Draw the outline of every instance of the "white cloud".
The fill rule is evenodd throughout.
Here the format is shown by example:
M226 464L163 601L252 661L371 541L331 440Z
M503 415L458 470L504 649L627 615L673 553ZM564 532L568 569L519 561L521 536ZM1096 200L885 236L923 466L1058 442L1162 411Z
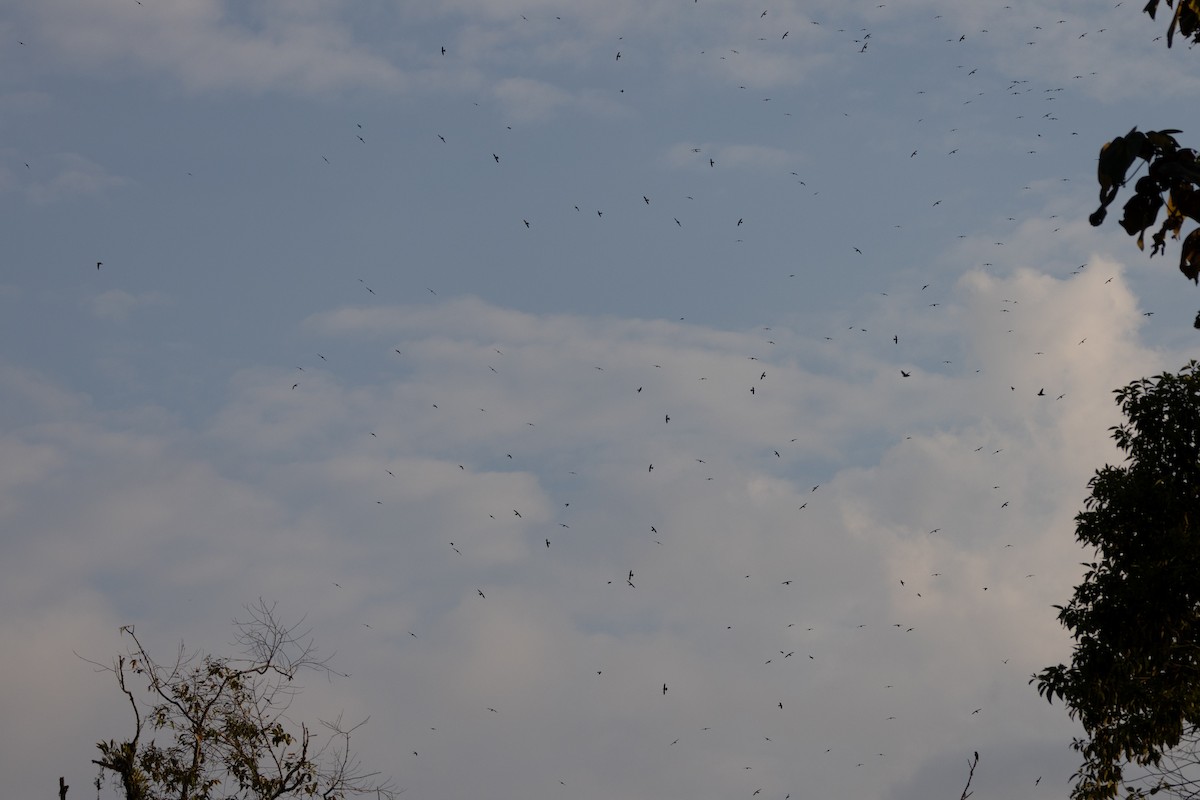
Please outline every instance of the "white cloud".
M678 59L677 69L700 68L714 79L728 85L735 85L748 91L768 92L772 89L781 90L798 86L819 76L821 67L831 63L828 55L806 49L802 42L808 32L798 22L795 38L790 44L771 41L775 49L750 48L746 45L717 47L699 54L690 54ZM780 26L771 26L772 40ZM756 95L753 99L761 101L762 97Z
M666 151L665 162L672 167L682 169L708 169L718 164L724 167L743 167L768 170L781 170L795 166L803 160L798 153L776 147L761 145L733 143L695 142L686 141L673 144ZM709 164L710 159L716 164Z
M463 297L425 306L338 309L309 319L306 332L379 352L363 372L331 360L301 372L259 368L238 374L211 426L189 431L158 412L113 418L25 373L4 373L6 394L60 396L0 447L5 523L22 541L0 568L8 635L40 630L39 651L116 647L116 636L83 635L67 608L89 593L108 599L93 612L100 625L131 621L157 635L222 642L220 625L241 603L263 594L308 621L352 677L331 691L314 685L313 707L371 711L362 741L367 763L390 770L413 792L472 793L488 783L498 797L546 794L529 781L565 781L583 796L635 797L664 782L716 786L727 792L851 786L857 797L882 797L948 752L1009 747L1029 730L1069 731L1060 708L1047 708L1025 683L1030 672L1064 655L1065 638L1048 606L1065 599L1079 571L1070 525L1090 473L1110 455L1111 388L1171 360L1138 344L1139 312L1116 263L1102 271L1058 280L1025 270L1005 279L969 272L934 312L918 292L878 300L884 329L919 330L929 349L908 379L900 376L893 342L811 341L780 326L767 356L760 335L654 321L520 313ZM10 692L41 698L64 678L21 660L8 668ZM121 714L95 689L77 695L75 712L119 734ZM49 742L62 728L9 698L27 741ZM960 351L967 363L936 367L938 348ZM5 772L17 769L10 759L28 750L0 747Z
M169 302L169 298L162 292L150 291L133 294L122 290L112 289L101 293L90 299L88 304L93 315L99 319L122 323L127 321L134 311L140 308L159 306Z
M36 16L43 40L54 47L67 62L81 67L164 72L194 91L234 90L255 92L278 89L297 92L326 92L349 87L364 86L393 90L405 87L403 73L384 58L356 42L348 26L338 18L339 5L326 3L288 4L273 3L260 7L241 7L218 0L184 0L102 7L76 0L55 0L37 5Z
M628 111L606 94L593 90L570 92L548 82L529 78L504 78L493 87L493 94L507 120L520 123L541 122L561 113L578 112L591 116L613 117L627 115Z
M37 113L45 111L52 107L53 103L51 96L47 93L42 91L11 91L0 93L0 110L9 118Z
M124 185L128 182L126 178L111 174L106 168L78 154L66 153L53 157L52 162L53 176L46 180L36 180L28 184L27 195L31 203L43 205L75 198L101 194Z
M570 94L545 82L524 78L507 78L499 82L494 89L495 96L505 110L506 116L519 121L532 121L544 119L552 114L558 108L570 102Z

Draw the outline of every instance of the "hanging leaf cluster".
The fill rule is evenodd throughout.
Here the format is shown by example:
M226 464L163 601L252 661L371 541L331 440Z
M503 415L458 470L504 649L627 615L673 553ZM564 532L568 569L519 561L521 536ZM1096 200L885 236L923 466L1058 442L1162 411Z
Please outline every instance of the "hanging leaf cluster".
M1100 206L1088 219L1094 227L1103 224L1108 208L1129 179L1129 171L1139 159L1148 165L1147 174L1137 179L1132 197L1125 203L1119 224L1131 236L1137 236L1137 247L1144 249L1144 232L1156 223L1165 207L1166 217L1152 237L1151 257L1165 251L1167 234L1178 240L1186 218L1200 223L1200 161L1195 150L1181 147L1173 135L1182 132L1176 129L1141 132L1135 128L1105 144L1100 151L1097 170ZM1200 284L1200 237L1197 228L1183 240L1179 269L1188 278Z
M1173 12L1166 36L1167 46L1171 47L1176 29L1186 38L1190 38L1195 42L1200 43L1200 0L1177 0L1177 4L1171 0L1166 0L1167 8L1173 8ZM1150 0L1142 10L1154 20L1160 0Z

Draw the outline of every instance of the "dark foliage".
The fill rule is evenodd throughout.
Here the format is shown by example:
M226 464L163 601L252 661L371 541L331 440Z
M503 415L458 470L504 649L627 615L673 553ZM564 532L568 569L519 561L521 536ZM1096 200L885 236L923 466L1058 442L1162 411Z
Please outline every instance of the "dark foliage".
M1122 768L1130 763L1154 767L1200 724L1200 364L1193 361L1179 373L1141 379L1116 392L1116 399L1128 421L1112 429L1114 441L1127 458L1121 466L1104 466L1089 482L1091 493L1076 520L1076 538L1097 552L1068 606L1059 607L1059 619L1075 640L1071 664L1048 667L1034 677L1039 693L1049 700L1061 699L1087 735L1073 744L1083 757L1073 793L1075 800L1108 800L1124 788L1134 797L1170 788L1166 782L1136 787L1127 784Z
M1166 39L1168 48L1172 46L1174 35L1177 29L1185 38L1190 38L1195 42L1200 42L1200 0L1166 0L1167 7L1173 9L1172 17L1167 30ZM1154 19L1161 0L1150 0L1142 10Z
M1147 174L1136 181L1133 196L1125 204L1120 225L1131 236L1137 236L1138 249L1144 249L1144 232L1157 222L1161 210L1166 209L1166 218L1152 238L1151 256L1165 252L1167 234L1178 240L1185 218L1200 222L1200 164L1195 150L1180 147L1173 135L1181 132L1175 129L1141 132L1135 127L1123 136L1119 136L1101 147L1097 170L1101 205L1088 219L1095 227L1103 223L1109 206L1126 183L1129 170L1140 159L1148 164ZM1183 241L1179 268L1187 278L1200 283L1200 237L1196 228Z

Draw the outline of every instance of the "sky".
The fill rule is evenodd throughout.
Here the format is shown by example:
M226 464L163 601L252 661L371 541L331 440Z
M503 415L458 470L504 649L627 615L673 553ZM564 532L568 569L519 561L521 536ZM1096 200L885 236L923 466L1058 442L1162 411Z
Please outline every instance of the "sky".
M95 741L131 735L132 721L111 675L95 669L126 648L125 624L164 662L179 646L232 655L233 621L260 598L306 628L345 678L306 680L295 718L358 720L357 753L412 798L485 796L497 800L692 798L908 800L959 796L977 751L976 798L1065 797L1078 761L1069 744L1081 730L1028 683L1037 670L1069 659L1071 640L1055 619L1089 557L1072 536L1092 472L1118 459L1108 432L1120 419L1112 391L1139 377L1180 369L1195 353L1197 291L1177 272L1178 242L1152 260L1117 226L1123 194L1100 229L1090 227L1099 146L1135 126L1197 133L1195 55L1129 3L707 0L20 0L0 5L0 667L0 771L12 796L47 796L65 775L73 798L93 790Z

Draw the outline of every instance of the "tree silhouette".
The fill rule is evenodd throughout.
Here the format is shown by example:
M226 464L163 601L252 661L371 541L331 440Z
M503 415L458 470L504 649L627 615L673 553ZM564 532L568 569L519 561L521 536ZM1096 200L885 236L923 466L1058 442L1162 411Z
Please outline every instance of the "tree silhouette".
M1077 800L1110 800L1124 787L1131 797L1140 797L1179 785L1176 764L1186 763L1188 746L1194 747L1200 718L1200 363L1192 360L1180 373L1140 379L1115 392L1127 422L1112 429L1113 440L1126 457L1123 466L1105 466L1092 477L1084 510L1076 516L1076 538L1097 552L1068 605L1059 607L1059 619L1075 640L1070 664L1047 667L1031 680L1048 700L1061 699L1086 733L1073 744L1084 758L1071 796ZM1155 780L1127 780L1122 768L1131 762L1148 768Z
M307 631L280 623L273 608L261 600L248 608L249 620L234 622L241 656L228 657L187 653L181 645L172 664L155 662L130 625L121 627L131 646L110 665L96 665L114 675L132 710L134 729L131 738L98 742L100 757L92 762L114 777L127 800L274 800L278 798L319 798L337 800L359 794L392 799L398 793L375 773L365 772L349 747L351 734L364 723L345 727L340 719L320 722L326 730L323 736L288 718L287 711L300 688L295 680L304 670L334 676L327 659L319 659Z

